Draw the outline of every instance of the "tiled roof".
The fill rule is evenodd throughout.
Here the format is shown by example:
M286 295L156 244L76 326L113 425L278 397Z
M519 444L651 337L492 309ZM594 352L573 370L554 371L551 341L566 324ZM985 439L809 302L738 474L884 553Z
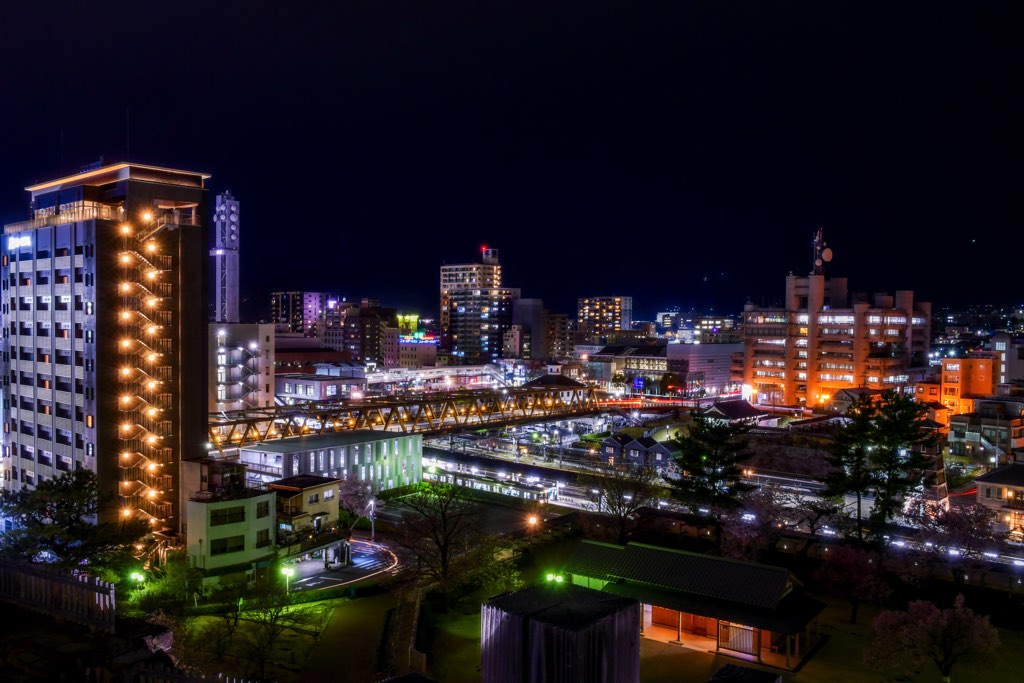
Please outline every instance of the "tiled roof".
M700 597L762 608L775 608L790 589L790 578L788 569L635 543L631 543L624 547L584 540L567 563L566 572L612 581L618 578L649 584L653 587Z
M768 414L755 408L745 400L733 400L727 401L717 402L705 411L704 415L718 413L730 420L746 419L765 416Z
M1015 486L1024 486L1024 464L1014 463L994 470L986 474L977 477L975 481L992 484Z

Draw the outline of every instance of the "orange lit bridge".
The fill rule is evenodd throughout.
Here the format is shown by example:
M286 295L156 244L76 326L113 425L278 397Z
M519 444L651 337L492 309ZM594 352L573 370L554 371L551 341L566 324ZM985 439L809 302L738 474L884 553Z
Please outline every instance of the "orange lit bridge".
M302 403L290 405L212 413L209 417L210 446L221 450L255 442L305 435L365 429L434 435L462 430L600 413L596 388L583 386L553 386L497 390L469 390L447 393Z

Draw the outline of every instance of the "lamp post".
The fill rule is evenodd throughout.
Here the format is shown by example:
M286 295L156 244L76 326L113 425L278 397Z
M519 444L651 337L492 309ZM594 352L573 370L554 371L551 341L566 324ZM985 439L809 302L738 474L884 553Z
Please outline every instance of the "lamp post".
M290 579L294 574L294 569L291 567L282 567L281 572L285 577L286 583L286 593L289 592Z
M371 524L371 542L375 542L375 498L371 498L369 502L369 517Z
M527 520L527 524L528 546L532 548L532 538L536 528L540 521L538 515L530 515Z

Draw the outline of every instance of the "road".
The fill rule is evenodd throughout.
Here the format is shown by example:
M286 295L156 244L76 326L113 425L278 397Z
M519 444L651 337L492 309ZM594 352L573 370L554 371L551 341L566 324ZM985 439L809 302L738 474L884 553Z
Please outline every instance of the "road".
M394 574L399 571L397 558L389 549L382 545L359 539L353 539L351 543L352 547L352 561L348 566L325 569L323 559L316 557L301 560L288 564L296 572L289 580L290 591L295 592L326 589L350 584L381 575Z

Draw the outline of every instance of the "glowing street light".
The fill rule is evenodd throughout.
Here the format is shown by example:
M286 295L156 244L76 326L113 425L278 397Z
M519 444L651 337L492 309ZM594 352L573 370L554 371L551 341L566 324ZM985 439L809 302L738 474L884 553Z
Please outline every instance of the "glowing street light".
M294 574L294 569L291 567L281 567L281 573L285 576L286 584L286 594L289 590L289 583L290 579Z

